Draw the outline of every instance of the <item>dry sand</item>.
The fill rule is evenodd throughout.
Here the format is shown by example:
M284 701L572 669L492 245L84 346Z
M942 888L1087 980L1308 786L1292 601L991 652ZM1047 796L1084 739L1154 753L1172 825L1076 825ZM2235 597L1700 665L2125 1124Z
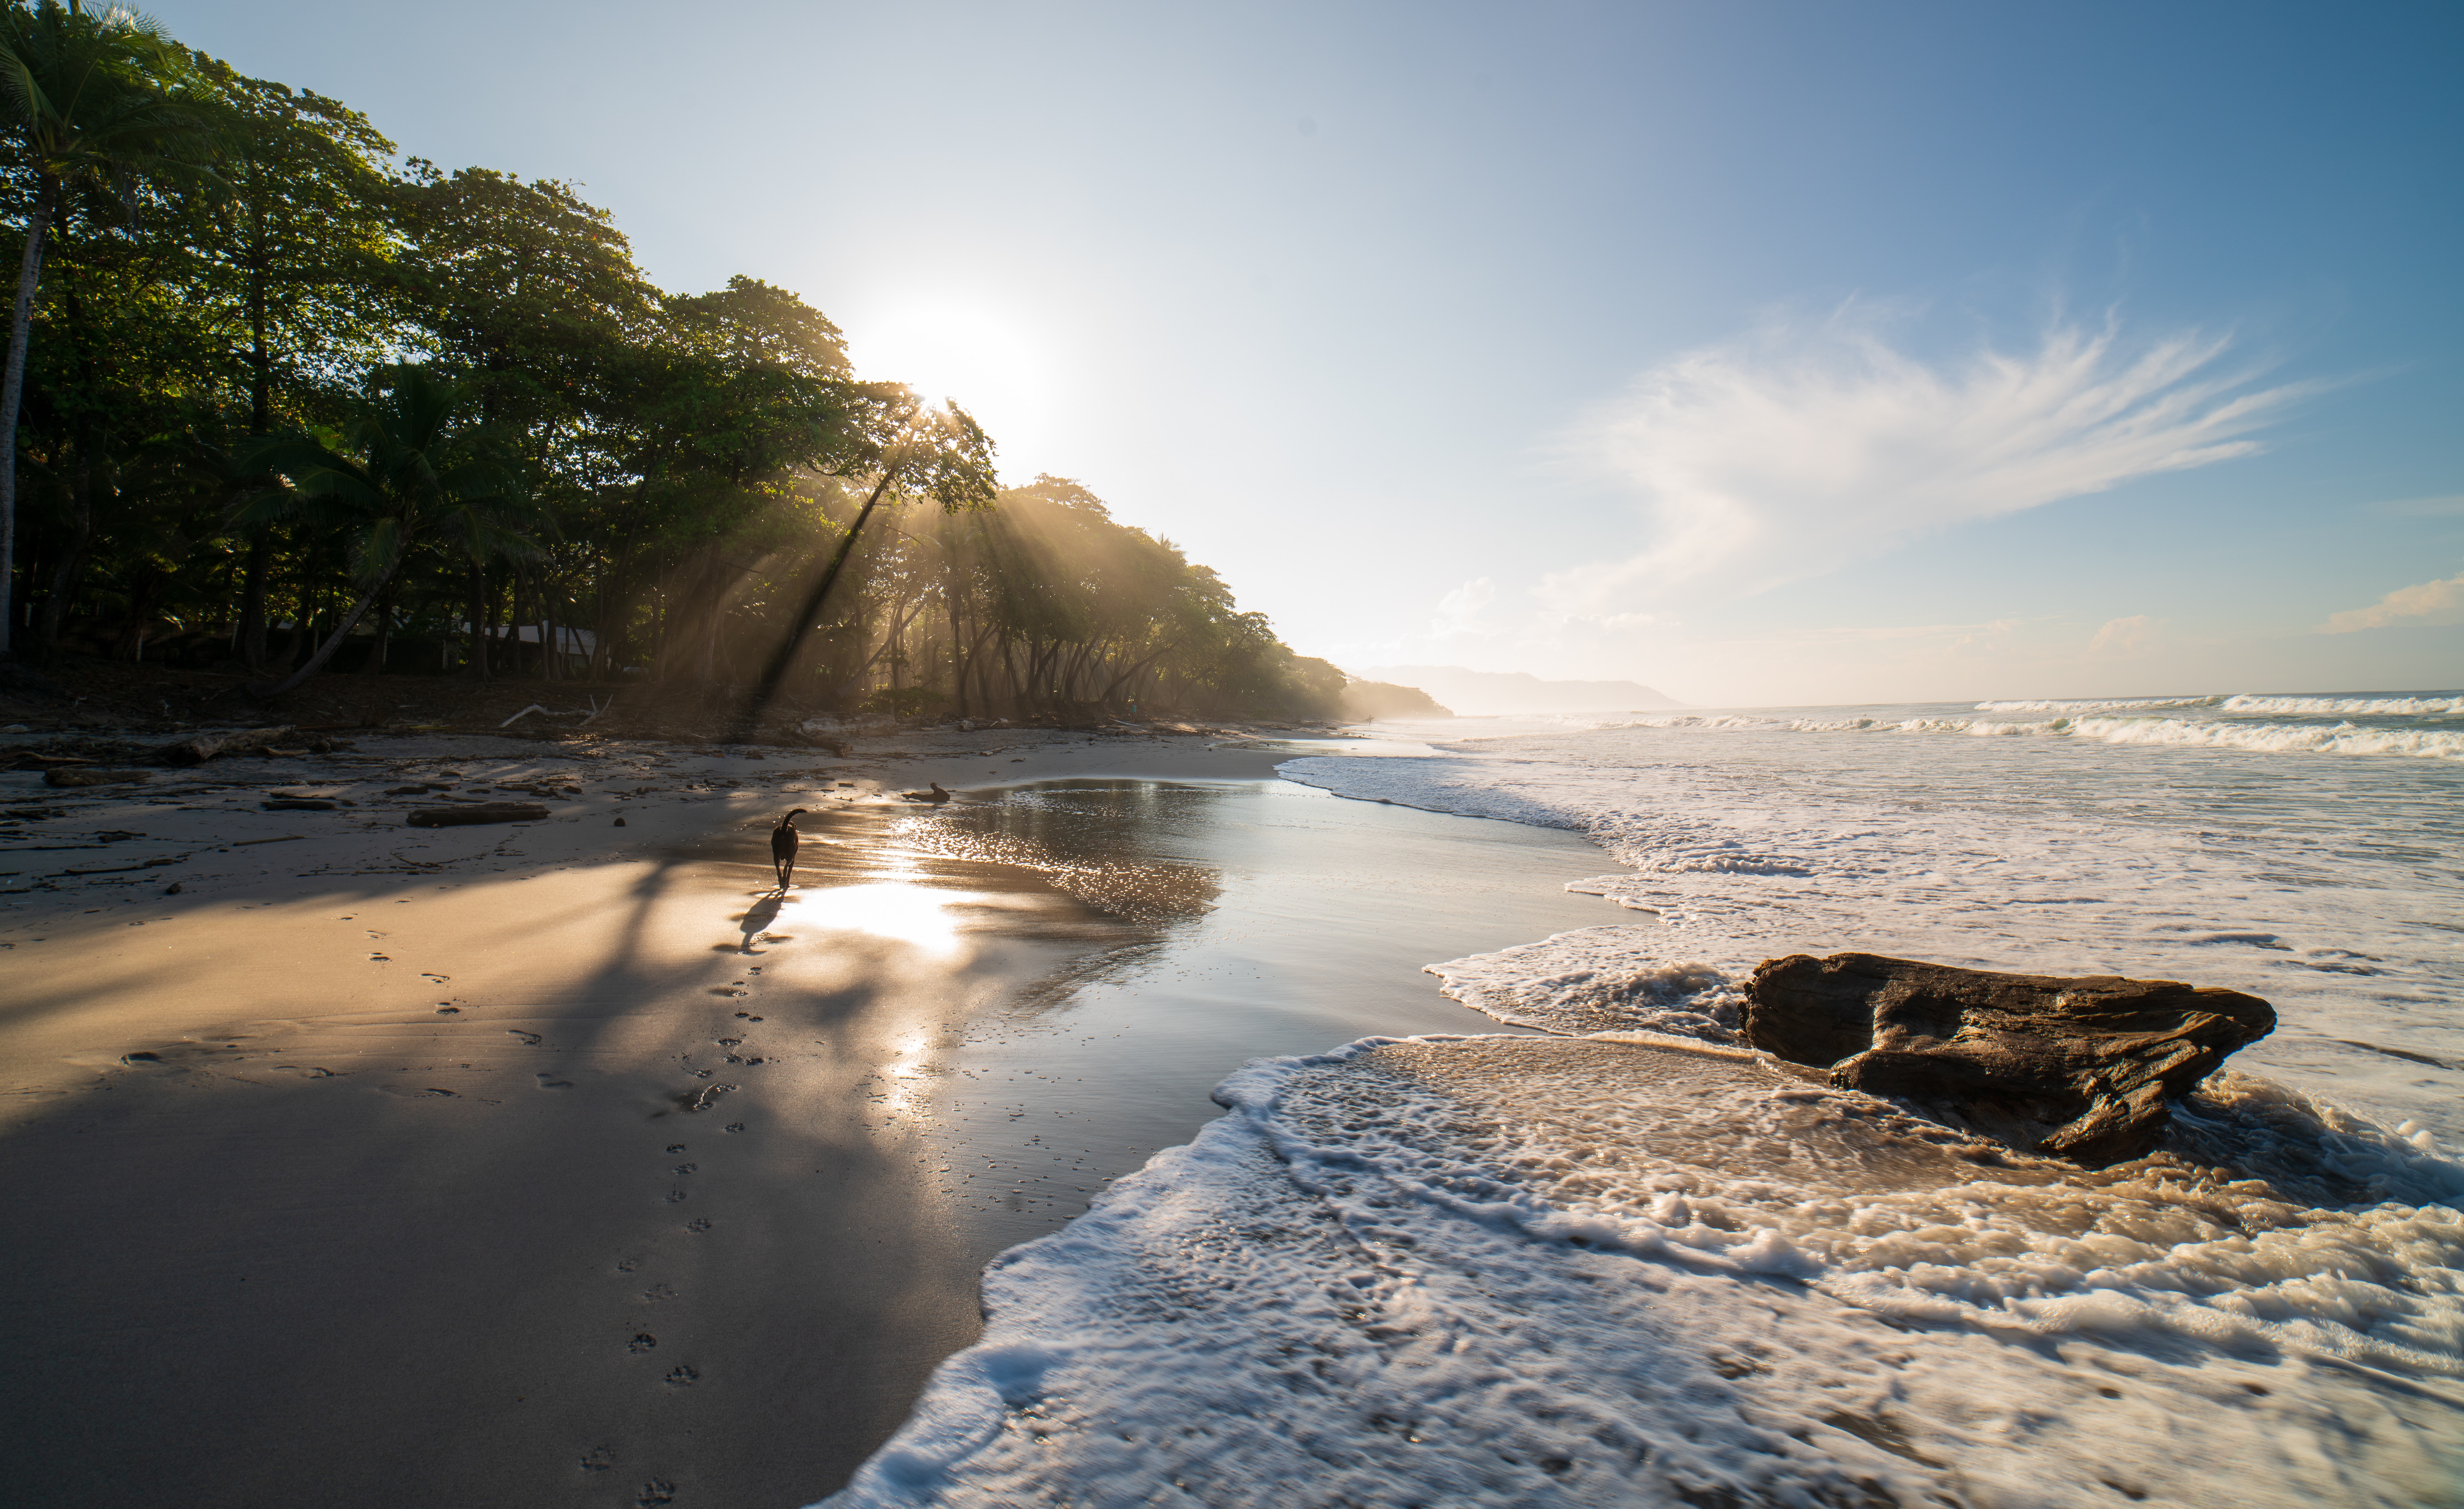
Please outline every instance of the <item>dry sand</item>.
M1093 1140L1037 1181L925 1135L933 1098L1013 1128L1017 1166L1052 1150L1023 1101L945 1093L995 1078L1085 1084L1078 1040L1002 1060L1001 1017L1148 947L1174 907L1203 911L1170 865L1038 864L894 795L935 779L974 800L1013 782L1114 776L1257 783L1293 744L1005 730L867 738L847 759L607 743L583 752L501 738L373 738L330 758L229 760L132 787L52 792L30 774L0 776L15 832L0 832L0 1160L5 1160L10 1430L0 1475L19 1502L103 1505L799 1504L833 1488L897 1423L933 1365L975 1336L977 1275L988 1252L1061 1221L1143 1148ZM510 827L406 828L411 781L550 806L547 821ZM1241 1039L1194 1039L1150 1135L1184 1137L1204 1085L1245 1052L1292 1049ZM768 824L789 805L814 808L796 891L769 896ZM261 809L274 790L357 802L326 813ZM1414 1030L1473 1025L1434 995ZM1502 834L1506 863L1529 847L1573 841ZM1301 1048L1357 1035L1300 1022ZM1545 923L1538 913L1498 923L1509 942ZM1367 808L1378 823L1452 821Z

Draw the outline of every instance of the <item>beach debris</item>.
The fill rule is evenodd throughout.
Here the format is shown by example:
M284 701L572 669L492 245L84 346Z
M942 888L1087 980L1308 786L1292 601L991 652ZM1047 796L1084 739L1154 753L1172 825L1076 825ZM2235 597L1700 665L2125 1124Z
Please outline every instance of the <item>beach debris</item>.
M1834 1085L1917 1102L2020 1149L2100 1168L2144 1155L2154 1148L2171 1118L2167 1101L2187 1094L2234 1052L2273 1032L2277 1019L2266 1000L2229 990L2114 976L2063 977L1987 972L1845 951L1823 959L1802 954L1761 962L1748 986L1743 1033L1747 1044L1799 1063L1828 1068Z
M902 800L935 805L945 804L954 798L951 794L935 781L929 783L929 791L909 791L901 794Z
M264 800L259 804L263 810L275 811L330 811L338 809L338 802L332 799L284 797L278 797Z
M624 827L627 825L627 820L624 817L620 816L615 818L612 825L618 827Z
M52 754L31 751L18 751L10 755L4 768L9 771L31 770L49 770L54 768L92 766L98 762L92 757Z
M197 765L226 754L262 753L280 740L298 732L291 726L201 733L163 747L157 756L165 763L177 766Z
M549 815L546 806L535 803L510 802L484 802L463 806L413 810L406 819L409 825L427 827L537 821L545 820Z
M154 773L143 770L80 767L62 765L46 770L44 778L46 786L67 788L140 783L151 781Z

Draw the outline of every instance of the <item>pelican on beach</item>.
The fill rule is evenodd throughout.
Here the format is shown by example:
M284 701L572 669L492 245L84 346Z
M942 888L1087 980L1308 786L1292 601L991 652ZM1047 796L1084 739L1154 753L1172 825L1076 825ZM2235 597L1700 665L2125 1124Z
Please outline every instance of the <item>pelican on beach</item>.
M929 783L930 791L913 791L902 793L902 799L933 805L945 804L954 798L952 794L934 781Z
M794 824L795 818L805 813L809 809L794 809L781 818L772 831L771 849L778 879L778 888L782 892L789 887L802 836Z

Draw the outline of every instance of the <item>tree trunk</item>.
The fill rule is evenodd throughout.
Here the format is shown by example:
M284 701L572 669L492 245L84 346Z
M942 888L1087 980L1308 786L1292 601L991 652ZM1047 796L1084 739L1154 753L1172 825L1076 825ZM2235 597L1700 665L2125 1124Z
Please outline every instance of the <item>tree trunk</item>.
M245 689L252 696L267 700L285 694L315 675L336 652L368 609L391 581L393 572L389 567L385 576L364 592L305 665L277 682L261 681L249 684Z
M16 504L16 429L21 405L33 303L40 274L43 242L59 203L60 180L47 173L39 175L41 186L34 208L28 216L20 273L4 375L0 375L0 654L6 654L12 623L13 555Z
M485 614L483 601L483 570L477 561L471 563L468 608L471 647L470 672L482 684L489 680L488 648L485 633Z
M77 590L92 536L91 463L81 452L73 475L74 535L68 551L60 562L42 612L38 643L45 650L56 645L62 625Z
M359 673L371 676L380 675L385 671L389 635L394 614L395 594L393 582L389 577L377 606L375 634L369 654Z
M1118 696L1129 689L1134 678L1170 651L1168 646L1137 662L1115 677L1106 689L1099 700L1108 707L1113 704Z
M899 465L887 468L834 553L831 562L803 605L803 610L769 659L739 721L744 732L749 733L776 692L824 606L866 522L899 471Z
M260 527L251 541L247 558L242 616L238 631L237 648L243 664L250 671L261 673L265 667L267 652L267 594L272 546L270 527Z

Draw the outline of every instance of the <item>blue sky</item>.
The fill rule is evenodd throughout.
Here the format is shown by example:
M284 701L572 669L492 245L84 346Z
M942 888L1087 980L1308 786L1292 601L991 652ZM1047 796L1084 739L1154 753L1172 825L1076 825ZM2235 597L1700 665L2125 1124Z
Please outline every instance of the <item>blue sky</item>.
M2464 670L2464 11L2451 5L1531 4L679 6L177 0L154 11L174 34L250 72L341 97L418 156L569 180L612 211L661 285L699 291L741 272L795 288L847 327L861 370L957 397L987 422L1009 475L1069 474L1221 572L1299 648L1354 666L1416 663L1640 680L1697 704L2458 687Z

